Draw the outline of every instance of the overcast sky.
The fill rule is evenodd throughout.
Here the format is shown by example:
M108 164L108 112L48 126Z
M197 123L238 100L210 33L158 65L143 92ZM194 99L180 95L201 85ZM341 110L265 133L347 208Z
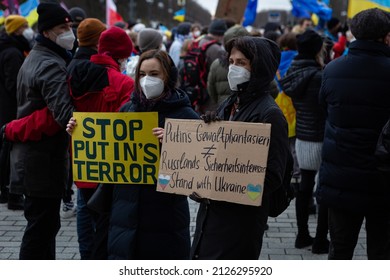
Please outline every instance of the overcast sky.
M275 9L291 9L291 5L289 0L258 0L257 10L260 11L260 10ZM209 10L212 15L216 13L215 12L218 2L218 0L196 0L197 2L205 8Z

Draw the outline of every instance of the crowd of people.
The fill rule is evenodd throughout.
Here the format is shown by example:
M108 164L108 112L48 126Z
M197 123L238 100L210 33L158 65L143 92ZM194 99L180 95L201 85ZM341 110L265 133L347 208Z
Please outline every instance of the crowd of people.
M328 254L328 259L352 259L359 232L364 221L367 234L367 259L390 259L390 174L384 170L375 154L378 139L384 126L390 117L390 13L377 8L365 10L354 16L347 25L336 18L329 19L326 30L317 29L310 18L301 18L296 26L286 27L271 22L261 30L249 30L230 19L213 19L208 26L183 21L171 30L148 27L142 23L120 22L108 27L97 18L91 18L78 6L67 11L58 4L42 3L37 7L38 21L34 32L22 16L12 15L7 17L0 35L0 185L0 203L7 203L10 210L23 210L27 223L20 249L19 259L55 259L56 236L61 226L61 219L77 216L77 231L81 259L258 259L261 252L263 235L267 228L270 195L282 185L289 156L295 159L291 184L294 188L297 229L295 247L299 249L310 247L313 254ZM156 191L156 184L145 185L103 184L73 181L69 143L77 121L72 115L77 112L158 112L158 126L151 131L162 143L165 118L198 119L207 122L220 120L271 124L271 137L261 206L251 206L204 198L193 192L190 198L200 203L194 238L191 245L188 197ZM188 65L195 47L202 52L194 73L200 73L199 85L190 85ZM93 196L105 188L110 205L103 211L92 207L89 203ZM308 220L311 213L317 213L316 236L309 235Z

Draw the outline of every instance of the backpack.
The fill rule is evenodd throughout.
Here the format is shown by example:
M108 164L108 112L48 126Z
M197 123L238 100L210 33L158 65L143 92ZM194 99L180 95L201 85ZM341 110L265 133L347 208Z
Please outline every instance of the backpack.
M293 173L293 166L294 162L291 153L288 153L285 172L282 184L279 188L270 194L270 200L269 211L268 216L273 217L277 217L286 210L295 196L294 188L291 184L291 181Z
M205 53L208 47L218 42L216 40L212 40L205 43L201 46L199 45L199 41L194 41L190 46L187 52L187 54L183 59L182 80L181 87L187 94L191 102L192 107L198 112L202 113L202 106L205 105L208 100L209 96L207 90L207 74L208 76L206 57Z

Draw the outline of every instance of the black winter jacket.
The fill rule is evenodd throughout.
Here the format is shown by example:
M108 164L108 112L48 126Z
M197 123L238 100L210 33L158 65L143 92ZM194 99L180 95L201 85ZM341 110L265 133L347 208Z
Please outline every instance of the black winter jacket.
M271 96L269 90L269 86L274 77L280 61L280 51L276 44L269 42L265 39L247 37L248 45L253 46L253 61L251 61L251 77L249 82L238 86L241 91L233 93L227 100L222 103L217 112L219 117L223 120L228 120L234 103L239 102L232 121L239 121L257 123L271 123L271 139L269 149L262 202L262 206L251 206L221 201L209 200L209 204L202 201L198 212L195 235L191 251L192 258L199 259L258 259L262 244L262 238L268 215L269 194L281 186L287 162L287 158L290 153L287 130L287 123L282 112Z
M320 170L320 183L318 195L319 202L335 208L344 208L354 211L373 211L390 207L390 175L377 170L378 162L374 155L377 141L382 128L390 116L390 48L382 43L357 40L350 44L348 56L338 58L327 65L324 71L323 82L320 94L320 100L326 105L328 116L326 120L324 142L322 152L322 164Z
M17 105L16 104L16 93L17 77L19 70L22 65L25 58L25 54L31 50L28 41L22 36L13 36L4 33L0 35L0 127L16 118Z
M315 142L323 142L325 120L325 110L323 106L319 104L319 95L322 79L322 70L320 65L313 59L307 59L303 58L298 55L293 61L285 76L279 81L285 93L292 98L293 105L296 111L296 137L301 140Z
M28 116L37 110L47 107L58 124L65 128L74 110L69 93L67 82L66 62L69 58L68 52L43 36L37 36L42 38L37 42L23 64L18 74L17 89L17 118ZM30 141L23 143L13 143L10 157L11 167L10 187L11 191L17 194L24 194L32 197L61 198L69 176L69 155L68 151L69 141L69 136L64 129L51 136L46 136L38 141Z
M167 259L189 259L190 253L190 235L189 228L190 218L187 197L182 195L170 194L155 191L157 185L126 185L114 186L113 201L108 242L109 259L152 259L156 260ZM172 94L168 100L162 100L148 111L158 111L159 127L164 127L166 118L191 119L199 119L198 114L192 109L187 95L182 91L178 90ZM133 93L131 101L122 107L120 111L129 112L143 112L147 110L139 102L137 94Z

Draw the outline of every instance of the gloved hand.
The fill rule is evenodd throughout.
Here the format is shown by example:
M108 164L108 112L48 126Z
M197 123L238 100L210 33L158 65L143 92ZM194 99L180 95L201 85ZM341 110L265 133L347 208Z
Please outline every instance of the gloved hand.
M346 33L349 29L349 27L347 23L345 23L341 26L340 31L343 35L346 35Z
M214 121L219 121L221 120L219 116L217 116L217 112L215 111L206 111L206 113L202 115L201 114L201 119L206 123L208 123Z
M210 204L210 203L209 199L201 197L200 195L195 192L193 192L193 193L189 195L190 196L188 197L196 202L201 203Z

